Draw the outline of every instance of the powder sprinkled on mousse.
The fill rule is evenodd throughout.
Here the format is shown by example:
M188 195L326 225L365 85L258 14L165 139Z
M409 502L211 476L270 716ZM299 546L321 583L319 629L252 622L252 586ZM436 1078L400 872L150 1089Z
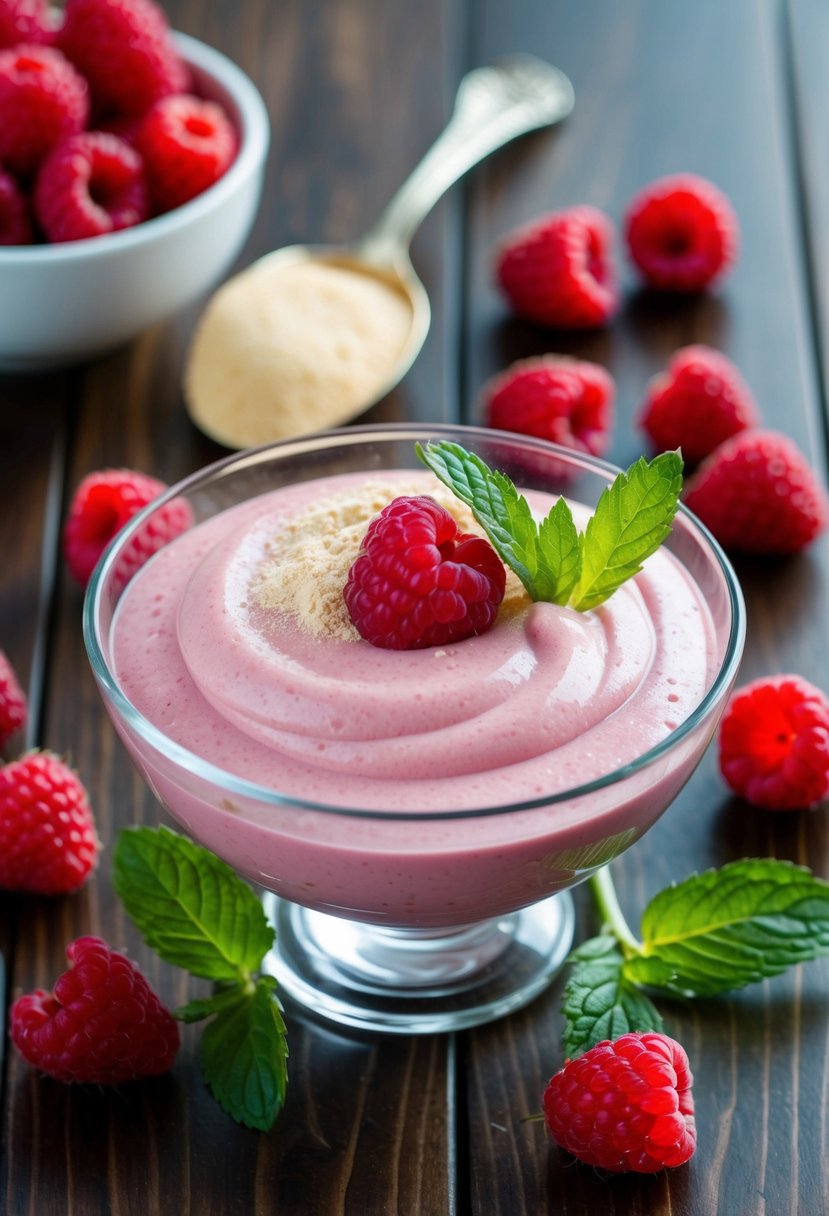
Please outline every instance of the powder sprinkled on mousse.
M348 572L359 551L369 523L393 498L406 494L429 494L454 517L461 531L483 535L470 510L434 478L409 482L376 480L364 481L357 490L330 496L292 516L266 546L266 557L251 582L250 594L260 608L278 610L293 618L304 630L321 639L360 641L360 636L349 618L343 595ZM528 598L518 578L507 569L507 586L500 613L509 616L529 604Z

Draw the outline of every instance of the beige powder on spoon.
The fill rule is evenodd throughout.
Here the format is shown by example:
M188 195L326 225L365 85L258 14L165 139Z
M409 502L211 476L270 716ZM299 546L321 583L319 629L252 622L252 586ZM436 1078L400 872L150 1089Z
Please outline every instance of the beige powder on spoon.
M372 403L382 392L408 339L413 319L412 306L403 293L377 275L354 266L303 260L287 262L268 258L228 281L212 298L197 328L185 373L184 389L188 410L194 422L208 435L228 447L243 448L339 425Z

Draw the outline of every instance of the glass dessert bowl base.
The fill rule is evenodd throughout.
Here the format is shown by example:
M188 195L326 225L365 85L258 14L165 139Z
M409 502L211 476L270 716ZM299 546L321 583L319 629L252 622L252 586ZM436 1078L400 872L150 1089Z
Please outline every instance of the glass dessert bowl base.
M568 956L575 930L572 895L565 891L524 909L480 923L448 929L403 929L365 924L306 909L267 892L263 897L265 911L276 930L276 942L262 968L277 979L281 992L317 1016L342 1025L387 1033L420 1034L458 1030L493 1021L528 1004L552 982Z

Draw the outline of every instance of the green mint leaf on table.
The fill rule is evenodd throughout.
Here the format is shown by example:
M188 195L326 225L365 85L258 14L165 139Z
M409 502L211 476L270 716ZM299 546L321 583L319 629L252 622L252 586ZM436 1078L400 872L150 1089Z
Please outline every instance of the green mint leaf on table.
M114 854L113 883L126 909L147 942L164 960L215 983L212 996L193 1000L174 1012L179 1020L189 1023L209 1018L200 1043L200 1060L205 1081L222 1108L241 1124L263 1130L271 1127L283 1104L287 1081L286 1032L272 977L257 974L275 938L256 893L214 854L166 828L125 828L119 835Z
M566 1057L574 1058L604 1039L614 1039L630 1031L662 1031L663 1023L660 1014L646 995L627 979L623 971L624 959L616 939L609 934L586 940L571 956L572 967L564 991L562 1009L565 1021L564 1050Z
M627 579L635 574L670 532L682 485L682 460L677 452L664 453L648 463L643 457L604 491L583 535L578 532L568 503L560 496L547 516L537 524L526 501L506 474L490 469L480 457L457 444L444 441L415 446L420 460L469 507L503 561L517 574L533 601L548 601L585 611L602 603Z
M218 857L165 827L158 828L127 828L120 834L114 853L114 883L117 894L149 946L164 960L201 977L218 981L240 980L257 968L273 943L274 933L254 892Z
M571 954L573 969L563 992L564 1050L568 1056L580 1054L604 1038L613 1038L627 1030L660 1029L660 1015L641 988L672 997L712 997L779 974L792 965L829 953L829 884L803 867L773 859L743 859L691 877L660 892L649 902L642 919L642 941L636 940L622 915L608 867L596 871L588 881L607 931L585 943Z
M573 599L573 606L583 612L605 601L624 582L640 570L645 559L655 551L670 532L682 486L682 459L677 452L664 452L649 463L642 457L625 473L620 475L601 495L594 514L587 523L582 550L582 571Z
M274 992L275 982L268 976L259 978L252 991L246 992L217 1015L204 1031L200 1045L200 1059L204 1078L215 1098L226 1112L237 1120L244 1111L246 1126L268 1131L284 1101L287 1081L285 1038L285 1028Z
M645 959L656 958L674 972L668 987L690 995L710 996L782 973L790 966L829 953L829 883L790 863L771 859L748 859L696 875L659 893L648 905L642 917L642 952Z

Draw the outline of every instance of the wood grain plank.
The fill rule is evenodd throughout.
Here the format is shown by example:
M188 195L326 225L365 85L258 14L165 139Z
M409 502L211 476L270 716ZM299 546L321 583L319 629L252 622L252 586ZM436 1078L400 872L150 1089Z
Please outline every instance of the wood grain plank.
M646 384L677 346L703 341L727 352L752 385L767 423L792 435L822 475L826 462L786 106L788 69L778 6L586 3L486 5L476 57L508 44L546 56L572 76L577 98L574 114L561 129L487 167L471 192L468 327L466 338L469 419L477 419L477 393L487 377L517 358L553 350L595 360L609 368L617 384L617 416L610 458L625 465L644 449L633 419ZM473 1211L484 1216L549 1211L676 1214L814 1212L826 1209L827 1048L825 1007L829 970L824 961L725 1000L665 1009L669 1028L688 1048L695 1074L700 1149L687 1168L654 1178L602 1180L545 1144L543 1128L520 1118L539 1106L542 1083L561 1063L559 1003L561 984L524 1014L468 1036L470 1153ZM733 201L742 227L742 254L733 273L717 294L669 304L638 289L619 252L623 308L611 326L598 334L552 334L510 319L490 280L490 256L496 240L515 225L556 207L587 201L602 208L618 225L633 191L652 178L679 170L697 171L718 183ZM650 895L686 873L746 855L786 857L829 875L829 834L825 813L765 816L726 796L712 751L664 819L614 867L621 902L633 926ZM829 618L829 554L825 537L799 559L778 563L739 561L737 568L748 602L749 637L741 679L782 670L798 671L829 688L824 622ZM579 893L579 936L595 930L585 891Z

